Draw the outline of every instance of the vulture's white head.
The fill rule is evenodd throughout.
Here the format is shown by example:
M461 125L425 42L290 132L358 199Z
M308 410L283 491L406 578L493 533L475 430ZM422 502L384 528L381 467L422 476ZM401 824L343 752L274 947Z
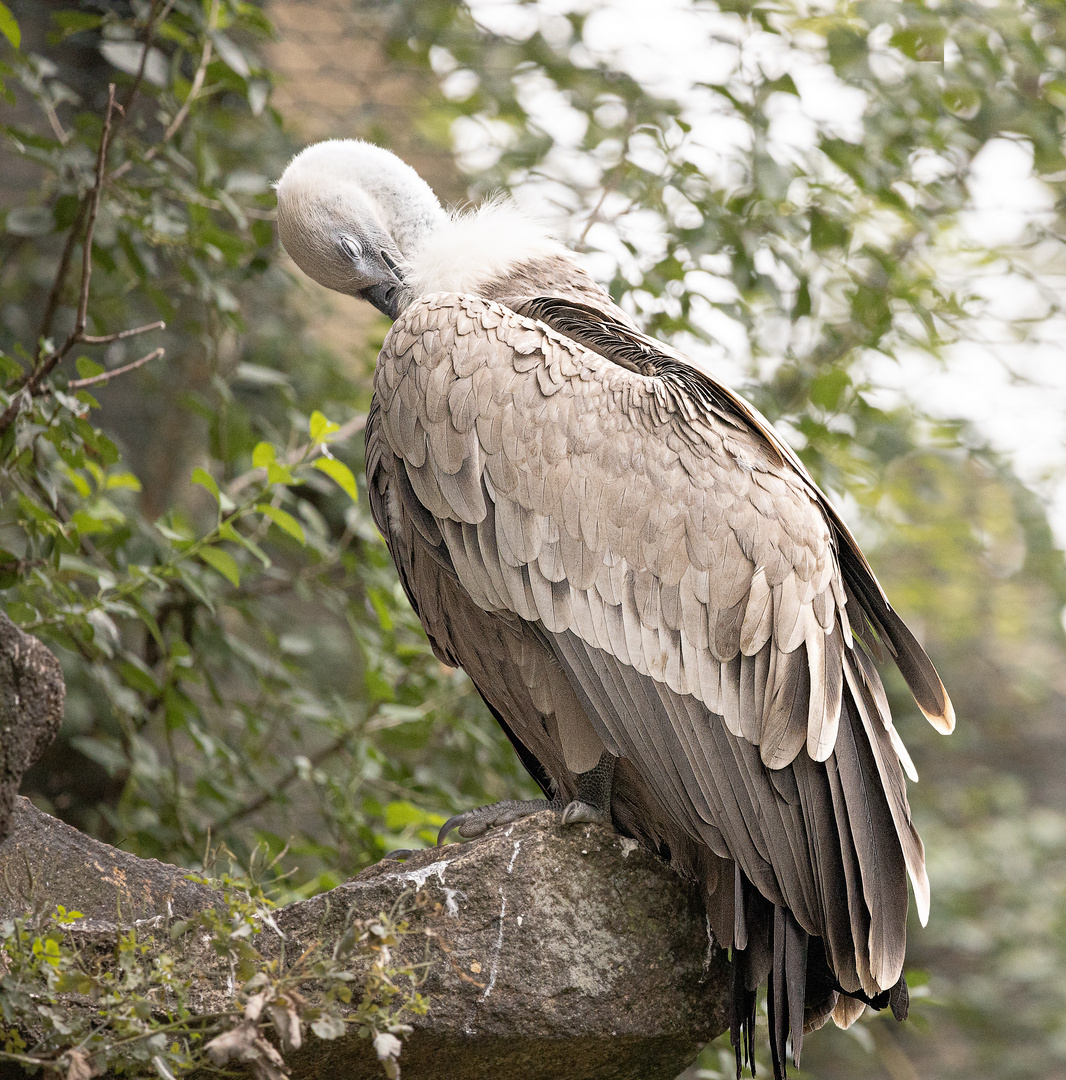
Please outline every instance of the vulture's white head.
M449 214L417 172L387 150L359 140L331 140L310 146L294 158L277 184L279 234L284 247L304 272L328 288L363 297L393 318L412 298L440 291L468 292L495 278L505 276L510 267L540 256L564 254L565 249L541 226L508 201L495 200L469 213Z

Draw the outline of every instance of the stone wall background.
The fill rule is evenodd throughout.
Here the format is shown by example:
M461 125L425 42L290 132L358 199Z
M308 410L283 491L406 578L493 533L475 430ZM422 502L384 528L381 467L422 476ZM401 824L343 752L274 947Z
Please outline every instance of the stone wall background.
M388 40L399 11L398 4L371 0L272 0L265 9L278 31L278 40L263 51L269 68L276 74L277 84L272 100L294 138L301 146L325 139L360 138L387 146L415 168L432 185L446 204L462 201L466 190L447 148L431 143L422 130L419 115L434 84L430 75L396 63L388 54ZM300 274L288 258L284 261L300 280L300 302L314 337L325 346L342 351L361 345L379 316L367 303L331 292Z

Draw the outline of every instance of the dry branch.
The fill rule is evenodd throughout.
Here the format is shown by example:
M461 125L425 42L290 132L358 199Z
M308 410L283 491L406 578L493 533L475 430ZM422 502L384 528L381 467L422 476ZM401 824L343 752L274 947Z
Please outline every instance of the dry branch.
M165 350L160 347L132 362L114 369L89 377L73 380L68 383L68 389L75 390L106 383L117 377L134 370L163 355Z

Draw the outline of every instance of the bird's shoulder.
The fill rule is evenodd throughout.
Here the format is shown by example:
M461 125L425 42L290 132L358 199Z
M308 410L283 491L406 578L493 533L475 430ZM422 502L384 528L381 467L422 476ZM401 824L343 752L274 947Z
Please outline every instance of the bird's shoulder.
M822 563L833 533L819 492L794 454L749 404L665 346L644 335L619 311L558 297L516 297L503 300L441 292L420 298L403 311L384 342L375 385L396 435L417 466L423 465L422 442L441 449L445 470L452 473L469 435L487 459L498 459L505 492L514 488L513 466L592 477L619 488L617 504L638 502L664 522L678 516L689 517L695 545L728 525L747 555L759 561L798 563L806 580L809 558L794 547L808 547L815 563ZM551 511L535 501L526 510Z

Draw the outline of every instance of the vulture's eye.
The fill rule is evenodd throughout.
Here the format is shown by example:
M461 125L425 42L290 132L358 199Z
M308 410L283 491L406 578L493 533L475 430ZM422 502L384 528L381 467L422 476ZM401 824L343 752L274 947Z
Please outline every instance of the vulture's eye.
M343 253L354 261L358 261L362 256L362 248L358 241L351 237L347 236L342 236L339 241L339 245Z

